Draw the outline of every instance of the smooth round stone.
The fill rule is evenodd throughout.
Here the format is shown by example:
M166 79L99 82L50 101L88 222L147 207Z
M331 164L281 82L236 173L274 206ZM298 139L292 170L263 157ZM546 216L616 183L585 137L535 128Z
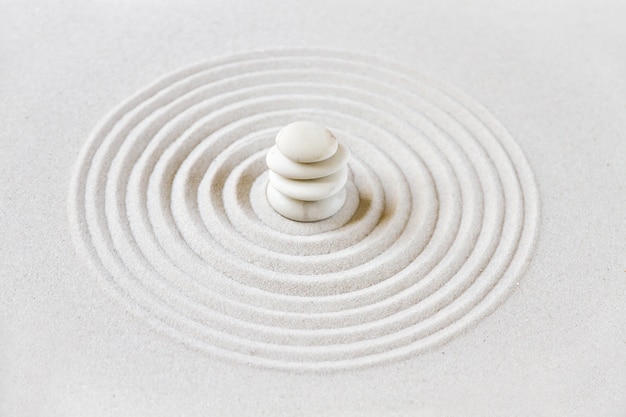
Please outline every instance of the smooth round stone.
M281 193L268 183L266 193L270 205L280 214L289 219L302 222L313 222L323 220L332 216L342 208L346 200L347 191L344 188L337 193L325 199L316 201L303 201L290 198Z
M348 175L348 167L344 166L340 171L325 177L309 180L296 180L283 177L270 170L269 173L269 182L274 188L288 197L299 200L308 201L315 201L325 199L340 191L347 181Z
M320 178L330 175L340 170L348 161L350 154L349 150L342 144L338 144L337 152L329 158L320 162L308 163L301 163L295 162L289 159L280 152L275 145L269 151L266 157L266 162L269 169L284 177L294 179L304 180Z
M281 129L276 137L276 145L279 151L286 157L294 162L305 163L309 163L318 162L329 158L338 150L338 141L330 131L324 127L315 123L307 121L299 121L290 124Z

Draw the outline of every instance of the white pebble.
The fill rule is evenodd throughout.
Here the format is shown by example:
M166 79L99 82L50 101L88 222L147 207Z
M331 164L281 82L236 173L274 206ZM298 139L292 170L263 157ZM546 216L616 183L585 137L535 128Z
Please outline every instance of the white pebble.
M276 190L291 198L306 201L313 201L325 199L338 192L344 187L348 177L348 169L345 165L336 173L320 178L308 180L301 180L286 178L270 170L269 173L269 182Z
M316 179L330 175L340 170L348 161L350 154L348 150L343 144L339 144L336 153L329 158L319 162L309 163L300 163L292 161L281 153L275 145L269 151L266 157L266 161L269 169L283 177L300 180Z
M332 133L324 127L312 122L306 121L299 121L290 124L281 129L276 137L276 145L278 149L282 154L293 162L304 163L310 163L322 161L329 158L336 153L338 146L338 142Z
M344 188L337 193L325 199L317 201L304 201L290 198L279 192L270 184L268 184L266 193L270 205L281 215L289 219L302 222L310 222L319 221L330 217L340 210L345 203L347 194Z

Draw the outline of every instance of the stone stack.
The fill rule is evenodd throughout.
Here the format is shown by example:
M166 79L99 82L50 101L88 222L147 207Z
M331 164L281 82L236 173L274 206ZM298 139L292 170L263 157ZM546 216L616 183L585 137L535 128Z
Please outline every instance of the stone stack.
M277 136L275 145L269 150L266 159L269 170L269 183L267 189L267 197L270 204L279 214L290 219L303 222L319 221L332 216L340 210L346 199L345 185L348 178L348 168L347 164L350 154L348 149L337 141L335 137L328 129L313 122L299 121L290 124L281 129Z

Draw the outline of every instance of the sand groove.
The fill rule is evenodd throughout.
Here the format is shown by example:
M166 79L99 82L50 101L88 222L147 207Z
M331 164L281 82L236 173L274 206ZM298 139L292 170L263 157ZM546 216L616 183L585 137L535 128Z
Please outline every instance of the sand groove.
M521 151L507 131L486 110L456 90L402 68L370 57L317 50L290 50L244 54L200 64L167 76L123 103L96 126L80 155L72 180L69 197L69 217L76 245L111 293L155 327L193 347L221 357L271 368L325 370L365 366L411 356L445 341L493 310L510 290L531 257L537 231L539 203L533 175ZM328 126L352 152L346 205L335 217L313 224L295 223L274 213L264 197L267 175L264 157L280 127L302 118Z

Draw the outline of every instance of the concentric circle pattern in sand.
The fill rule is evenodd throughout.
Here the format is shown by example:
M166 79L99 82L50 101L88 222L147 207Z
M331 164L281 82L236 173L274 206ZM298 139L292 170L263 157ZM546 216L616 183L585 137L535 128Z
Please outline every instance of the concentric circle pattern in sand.
M299 370L331 370L360 367L411 356L448 340L494 309L516 282L531 257L538 226L538 195L529 166L510 134L480 105L451 88L402 68L370 57L317 50L261 51L203 63L167 76L123 103L97 126L80 155L70 188L69 215L76 246L103 280L107 289L153 326L195 348L220 357L266 367ZM280 127L300 119L315 121L331 129L352 152L346 204L335 217L316 223L298 223L280 217L266 201L267 168L263 159Z

